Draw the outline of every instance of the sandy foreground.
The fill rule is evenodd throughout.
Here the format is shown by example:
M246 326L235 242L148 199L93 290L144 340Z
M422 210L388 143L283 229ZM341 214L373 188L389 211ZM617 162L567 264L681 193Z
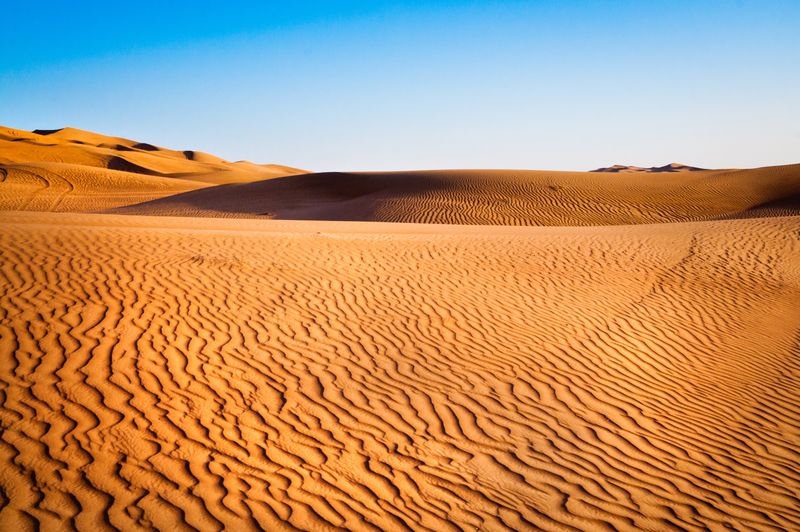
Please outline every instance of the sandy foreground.
M0 529L270 529L548 529L799 529L800 519L800 217L783 216L683 223L594 227L505 227L184 218L2 211L0 215Z

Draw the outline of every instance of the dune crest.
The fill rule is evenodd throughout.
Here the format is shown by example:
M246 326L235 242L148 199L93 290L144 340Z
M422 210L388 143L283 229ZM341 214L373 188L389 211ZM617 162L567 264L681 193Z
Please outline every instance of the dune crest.
M669 172L681 172L702 171L707 169L700 168L679 163L671 163L658 167L641 167L629 165L622 165L618 164L608 167L599 168L591 171L596 172L624 173L633 172L656 173Z
M4 127L0 129L0 209L63 210L70 211L101 210L158 198L211 185L269 179L304 172L298 169L277 165L258 165L227 162L216 156L192 150L179 151L158 147L151 144L69 128L27 131Z
M606 173L506 170L441 170L437 171L304 174L277 179L188 192L111 211L126 214L231 217L261 217L283 219L332 220L494 225L548 225L563 226L608 225L674 222L741 216L785 215L800 212L800 164L747 170L705 171L661 174L656 181L635 173L610 174Z

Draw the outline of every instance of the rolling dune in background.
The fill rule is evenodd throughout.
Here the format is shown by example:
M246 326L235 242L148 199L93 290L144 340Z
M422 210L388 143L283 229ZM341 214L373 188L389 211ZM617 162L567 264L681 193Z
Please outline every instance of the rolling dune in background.
M276 165L258 165L245 161L230 163L212 155L194 151L175 151L117 137L111 137L72 128L36 132L0 127L0 209L9 210L64 211L96 211L145 201L216 184L268 179L303 172L297 169Z
M462 224L497 225L546 225L565 226L633 224L698 220L741 215L757 209L753 215L786 215L800 212L800 164L744 170L699 171L652 174L497 170L455 170L373 173L330 173L298 175L269 180L192 191L110 211L127 214L232 217L264 217L282 219L336 220Z
M753 169L645 172L445 171L267 176L276 170L69 129L37 133L4 129L0 144L0 530L172 530L683 530L687 529L800 530L800 165Z

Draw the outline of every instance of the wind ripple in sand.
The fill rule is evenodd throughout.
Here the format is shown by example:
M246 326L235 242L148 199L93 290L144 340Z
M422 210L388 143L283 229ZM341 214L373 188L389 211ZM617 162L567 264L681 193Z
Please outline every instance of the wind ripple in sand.
M338 220L485 225L556 226L613 225L694 221L731 217L785 216L800 213L800 164L742 170L722 170L649 174L506 170L449 170L404 172L326 173L295 175L269 180L196 190L113 209L114 213L179 216L274 218L300 220Z
M683 529L687 528L794 529L800 527L800 432L798 334L800 326L800 221L790 218L592 229L444 228L440 231L369 225L190 220L6 213L0 230L1 344L0 529L46 528L273 529Z

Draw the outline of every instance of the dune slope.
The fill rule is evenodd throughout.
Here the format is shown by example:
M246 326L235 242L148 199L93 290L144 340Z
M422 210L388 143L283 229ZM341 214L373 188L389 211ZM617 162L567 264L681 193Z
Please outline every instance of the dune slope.
M683 221L746 215L749 210L758 209L758 216L800 213L800 164L747 170L658 173L621 173L479 170L427 171L379 173L329 173L297 175L271 180L193 191L119 209L113 212L129 214L237 217L264 217L282 219L337 220L497 225L610 225Z
M0 212L0 509L0 529L84 529L330 529L381 530L532 529L561 530L800 529L800 363L800 219L793 217L617 227L571 228L468 227L192 219Z
M232 163L203 152L172 150L118 137L112 137L71 128L29 131L0 127L0 210L50 210L73 211L101 210L150 200L215 184L257 181L303 172L297 169L275 165L258 165L244 161Z
M706 169L679 163L670 163L666 165L650 167L642 167L630 165L624 165L618 164L608 167L603 167L591 171L594 172L628 173L630 172L651 173L674 172L684 172L701 171Z
M60 163L29 163L0 165L0 210L59 211L66 212L97 211L146 201L209 186L205 183L80 165Z

